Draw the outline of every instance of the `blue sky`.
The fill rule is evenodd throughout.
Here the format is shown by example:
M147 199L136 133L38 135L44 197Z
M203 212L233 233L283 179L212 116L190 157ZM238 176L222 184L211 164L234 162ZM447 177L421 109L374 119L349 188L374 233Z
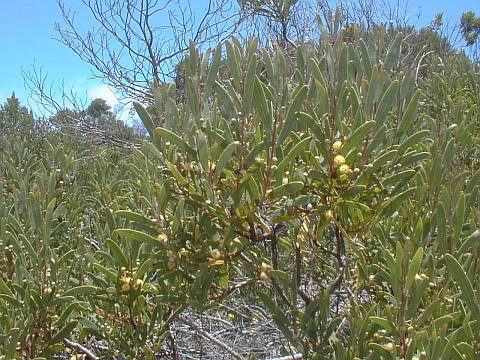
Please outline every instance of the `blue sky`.
M49 80L58 82L63 80L67 87L72 87L83 94L88 93L90 97L103 97L114 106L116 100L112 92L97 80L91 80L90 68L68 49L54 39L56 35L54 28L55 22L61 22L61 16L56 0L0 0L0 103L3 103L13 90L25 105L28 95L24 87L22 75L22 69L27 70L33 62L38 66L43 66L43 70L48 73ZM480 15L480 0L409 0L408 5L411 10L412 21L421 25L428 24L437 12L443 12L446 19L451 22L457 22L463 11L472 10ZM65 0L66 5L74 7L80 7L80 0ZM80 13L77 19L88 26L90 20ZM198 7L207 0L191 0ZM421 13L420 19L416 19L417 13Z

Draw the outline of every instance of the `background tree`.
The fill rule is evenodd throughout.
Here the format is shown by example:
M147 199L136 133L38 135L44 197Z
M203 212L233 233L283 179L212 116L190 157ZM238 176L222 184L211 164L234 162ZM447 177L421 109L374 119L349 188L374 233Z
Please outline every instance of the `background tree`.
M479 39L480 31L480 16L477 16L473 11L469 11L463 13L460 20L460 24L463 37L467 45L473 49L474 56L478 59L480 55L479 52L480 43Z
M25 107L21 105L19 100L16 96L14 91L12 94L0 108L0 130L3 134L14 133L18 133L21 131L29 131L33 129L34 125L34 119L32 111Z
M126 148L130 148L135 146L135 134L133 129L115 115L111 110L111 108L104 99L97 98L91 102L89 106L83 112L75 109L60 109L50 120L57 128L60 133L71 138L76 142L80 139L90 145L108 145Z

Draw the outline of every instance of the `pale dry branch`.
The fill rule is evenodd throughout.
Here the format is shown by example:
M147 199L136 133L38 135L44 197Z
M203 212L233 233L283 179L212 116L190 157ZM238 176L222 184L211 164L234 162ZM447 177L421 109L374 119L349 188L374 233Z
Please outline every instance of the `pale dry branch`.
M86 359L89 360L98 360L99 358L91 351L85 347L80 344L66 338L62 341L65 345L65 346L82 354L85 355Z

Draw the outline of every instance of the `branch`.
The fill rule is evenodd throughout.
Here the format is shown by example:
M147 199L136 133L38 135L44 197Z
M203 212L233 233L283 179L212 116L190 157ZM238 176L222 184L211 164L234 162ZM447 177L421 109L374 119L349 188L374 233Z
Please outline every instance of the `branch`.
M224 350L234 357L234 358L238 360L242 360L243 358L242 356L226 344L212 335L204 331L194 324L194 323L187 319L183 317L179 317L178 320L186 324L196 331L196 333L202 337L211 341Z
M272 358L268 360L301 360L303 359L303 355L299 353L298 354L292 355L282 356L284 357Z
M63 341L64 345L69 348L85 355L87 360L98 360L99 358L92 352L80 344L66 338Z

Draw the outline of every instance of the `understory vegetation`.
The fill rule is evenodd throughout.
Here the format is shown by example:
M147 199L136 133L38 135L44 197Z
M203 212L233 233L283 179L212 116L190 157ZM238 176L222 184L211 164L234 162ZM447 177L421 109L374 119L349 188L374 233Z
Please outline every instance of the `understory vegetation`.
M0 109L0 310L0 353L3 359L89 358L93 359L220 358L250 359L283 356L307 359L479 359L480 353L480 72L478 63L455 49L444 58L433 52L417 57L418 43L399 29L384 27L341 26L336 16L322 27L318 41L264 47L256 37L243 41L234 37L212 49L197 48L192 42L181 64L176 82L151 84L152 102L133 105L146 130L145 136L116 120L101 100L90 106L88 125L100 130L93 136L66 126L76 113L60 113L48 120L37 119L13 97ZM241 346L220 331L206 331L202 313L233 333L236 325L249 326ZM180 334L185 328L217 351L193 350L193 339ZM255 323L268 322L268 331L257 333ZM97 142L99 134L108 140Z

